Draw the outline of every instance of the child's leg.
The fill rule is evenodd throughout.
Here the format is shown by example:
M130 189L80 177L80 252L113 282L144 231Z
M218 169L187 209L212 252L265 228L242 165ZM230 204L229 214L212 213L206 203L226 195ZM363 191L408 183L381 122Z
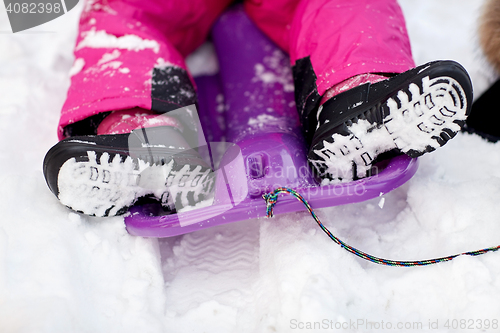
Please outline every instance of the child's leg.
M350 0L314 0L310 1L290 0L251 0L246 2L246 10L260 28L279 45L289 52L294 72L297 106L303 120L329 88L351 77L366 73L401 73L415 66L402 12L396 0ZM277 22L269 18L278 16L278 13L282 13L283 22Z
M201 44L207 36L210 26L229 1L225 0L161 0L121 1L88 1L80 22L80 30L75 49L76 60L67 99L62 111L59 128L59 138L70 137L56 144L47 154L44 161L44 173L48 186L64 205L89 215L106 216L122 214L139 199L146 197L160 201L164 207L172 209L195 204L211 193L212 175L210 167L192 147L190 140L197 141L196 137L186 135L193 110L179 108L196 103L196 91L183 60L184 56ZM178 118L172 117L176 108Z
M250 0L246 4L246 10L260 28L268 34L276 43L289 52L294 73L296 101L307 141L310 147L308 158L323 178L347 180L364 176L380 153L397 148L411 156L417 156L443 145L459 130L469 109L472 94L469 77L462 67L454 63L444 62L429 64L413 71L408 72L414 65L403 15L396 0L309 0ZM369 73L391 75L404 72L377 84L373 82L381 79L380 75L364 75ZM275 23L267 18L278 16L278 12L284 14L280 17L286 22ZM356 82L360 83L369 82L356 88ZM342 85L355 89L345 90Z
M95 129L107 111L128 109L137 107L158 112L165 112L195 103L196 97L194 86L185 66L183 58L203 42L208 34L210 26L230 1L226 0L185 0L111 1L100 0L88 2L82 14L75 50L75 64L72 71L71 84L61 115L58 132L60 138L73 135L95 134Z

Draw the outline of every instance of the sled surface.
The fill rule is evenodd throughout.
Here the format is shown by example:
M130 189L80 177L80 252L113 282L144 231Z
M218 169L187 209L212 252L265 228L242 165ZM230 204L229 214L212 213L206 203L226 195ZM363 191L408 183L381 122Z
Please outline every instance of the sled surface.
M294 100L293 81L288 56L259 31L248 18L239 5L224 13L213 28L212 35L219 62L219 75L194 78L198 88L200 121L209 146L215 171L215 185L213 202L203 203L190 210L164 216L159 205L133 206L125 219L128 232L133 235L148 237L168 237L186 233L217 225L266 216L266 204L261 195L280 187L293 188L305 198L314 209L359 202L377 197L399 187L411 178L418 168L418 161L405 155L396 157L377 165L379 171L376 175L353 182L320 186L310 173L306 157L307 149L302 134ZM280 196L273 214L279 214L305 210L304 205L291 196Z

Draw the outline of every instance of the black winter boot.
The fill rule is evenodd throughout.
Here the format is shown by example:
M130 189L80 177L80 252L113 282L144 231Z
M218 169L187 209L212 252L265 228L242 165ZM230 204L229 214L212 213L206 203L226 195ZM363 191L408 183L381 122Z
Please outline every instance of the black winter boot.
M128 208L142 198L150 198L159 202L167 209L171 210L193 205L210 195L214 184L213 173L209 165L196 150L190 148L182 136L175 128L167 126L135 129L130 133L71 137L61 141L49 150L44 160L43 169L47 183L52 192L57 196L61 203L74 210L88 215L99 216L114 216L127 212Z
M311 165L325 184L334 181L348 181L366 177L370 172L375 159L382 153L395 150L414 157L430 152L443 145L461 130L470 111L472 100L472 83L466 71L459 63L451 61L436 61L418 67L374 84L368 83L349 90L333 97L315 111L309 112L304 122L308 125L310 146L308 158Z

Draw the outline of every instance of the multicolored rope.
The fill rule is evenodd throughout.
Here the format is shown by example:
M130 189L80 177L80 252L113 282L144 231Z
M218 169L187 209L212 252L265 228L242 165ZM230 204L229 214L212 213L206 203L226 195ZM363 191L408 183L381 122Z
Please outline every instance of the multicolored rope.
M465 255L472 256L482 255L488 252L498 251L500 249L500 245L495 247L488 248L476 251L466 252L459 254L433 259L417 261L399 261L380 258L371 255L361 251L347 244L335 236L323 225L307 201L298 193L292 189L280 187L270 193L262 195L265 201L266 201L267 209L266 208L267 217L273 217L273 209L277 202L279 193L286 193L290 194L303 203L311 215L322 230L336 243L349 252L359 257L377 264L392 266L406 267L419 266L424 266L449 261L457 257Z

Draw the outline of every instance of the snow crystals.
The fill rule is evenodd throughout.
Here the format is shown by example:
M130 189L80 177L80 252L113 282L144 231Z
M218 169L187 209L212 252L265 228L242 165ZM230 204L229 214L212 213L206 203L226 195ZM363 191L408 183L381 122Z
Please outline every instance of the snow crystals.
M77 44L76 50L86 47L95 48L113 48L124 49L134 51L139 51L147 49L151 49L158 54L160 46L158 42L154 40L143 39L135 35L126 35L119 37L109 34L103 30L97 31L94 27L88 31L83 33L84 38Z

